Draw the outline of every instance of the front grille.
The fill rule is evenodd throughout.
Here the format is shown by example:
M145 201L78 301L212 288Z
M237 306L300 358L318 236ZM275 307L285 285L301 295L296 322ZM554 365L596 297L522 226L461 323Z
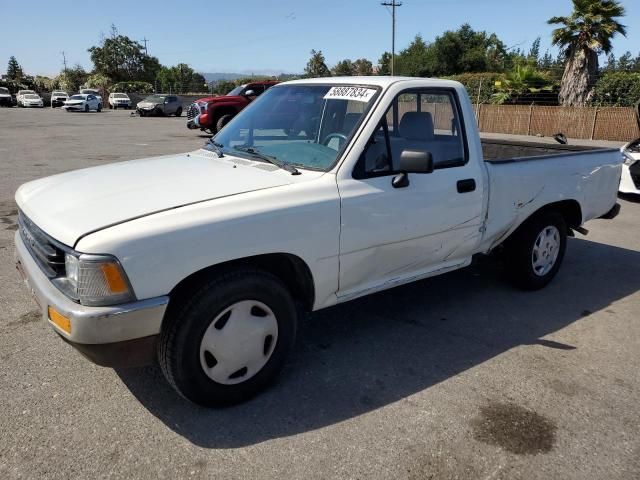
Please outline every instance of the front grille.
M200 108L197 103L193 103L188 107L187 112L187 120L191 120L195 118L196 116L200 114Z
M21 238L35 260L46 275L50 278L54 278L64 274L65 264L65 247L60 244L47 235L20 211L18 219Z

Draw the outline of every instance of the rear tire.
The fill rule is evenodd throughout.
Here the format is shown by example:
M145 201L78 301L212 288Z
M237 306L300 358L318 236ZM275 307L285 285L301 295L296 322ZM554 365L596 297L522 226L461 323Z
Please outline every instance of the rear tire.
M568 229L564 217L556 212L547 212L533 217L525 222L510 238L506 244L506 253L507 271L512 282L518 287L525 290L537 290L543 288L555 277L562 263L566 249Z
M218 118L216 122L216 133L220 131L233 117L233 115L229 114L225 114Z
M180 107L176 110L175 115L176 117L180 117L182 114L182 108Z
M158 360L166 379L181 396L197 404L207 407L239 403L252 397L268 385L281 370L295 339L296 329L296 310L290 293L278 278L265 271L244 268L212 276L199 287L188 289L183 296L172 297L162 328L158 345Z

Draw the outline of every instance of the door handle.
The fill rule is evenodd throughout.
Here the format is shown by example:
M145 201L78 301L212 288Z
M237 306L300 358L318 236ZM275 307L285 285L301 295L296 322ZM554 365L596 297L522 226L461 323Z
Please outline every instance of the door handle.
M457 189L458 193L466 193L470 192L475 191L476 187L476 184L475 179L465 179L463 180L459 180L457 183Z

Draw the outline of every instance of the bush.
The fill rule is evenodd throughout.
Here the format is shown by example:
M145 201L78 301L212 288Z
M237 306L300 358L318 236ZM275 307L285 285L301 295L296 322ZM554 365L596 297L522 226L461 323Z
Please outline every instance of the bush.
M154 92L154 88L153 85L147 82L137 81L133 81L129 82L121 82L114 84L111 88L111 92L134 93L148 94Z
M598 79L595 86L593 99L591 100L591 104L597 106L603 105L633 107L640 101L640 73L626 72L617 72L615 73L607 73Z
M457 81L463 84L466 88L473 104L480 103L490 103L495 90L495 82L501 79L501 74L488 72L490 73L465 73L447 77L448 79Z

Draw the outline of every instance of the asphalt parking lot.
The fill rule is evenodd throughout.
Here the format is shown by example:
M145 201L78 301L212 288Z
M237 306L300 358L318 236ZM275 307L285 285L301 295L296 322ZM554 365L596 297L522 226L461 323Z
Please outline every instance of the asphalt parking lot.
M203 410L177 397L155 367L114 371L92 365L59 338L35 313L35 306L14 269L13 238L16 228L15 190L22 182L73 169L127 159L194 150L208 137L186 129L185 118L137 118L125 110L89 114L0 108L0 317L0 478L233 478L574 479L640 479L640 202L621 198L622 212L614 221L598 220L588 223L589 236L571 239L561 273L547 289L539 292L518 292L504 282L495 263L485 258L465 270L402 287L313 314L303 320L294 354L276 385L247 404L219 410Z

